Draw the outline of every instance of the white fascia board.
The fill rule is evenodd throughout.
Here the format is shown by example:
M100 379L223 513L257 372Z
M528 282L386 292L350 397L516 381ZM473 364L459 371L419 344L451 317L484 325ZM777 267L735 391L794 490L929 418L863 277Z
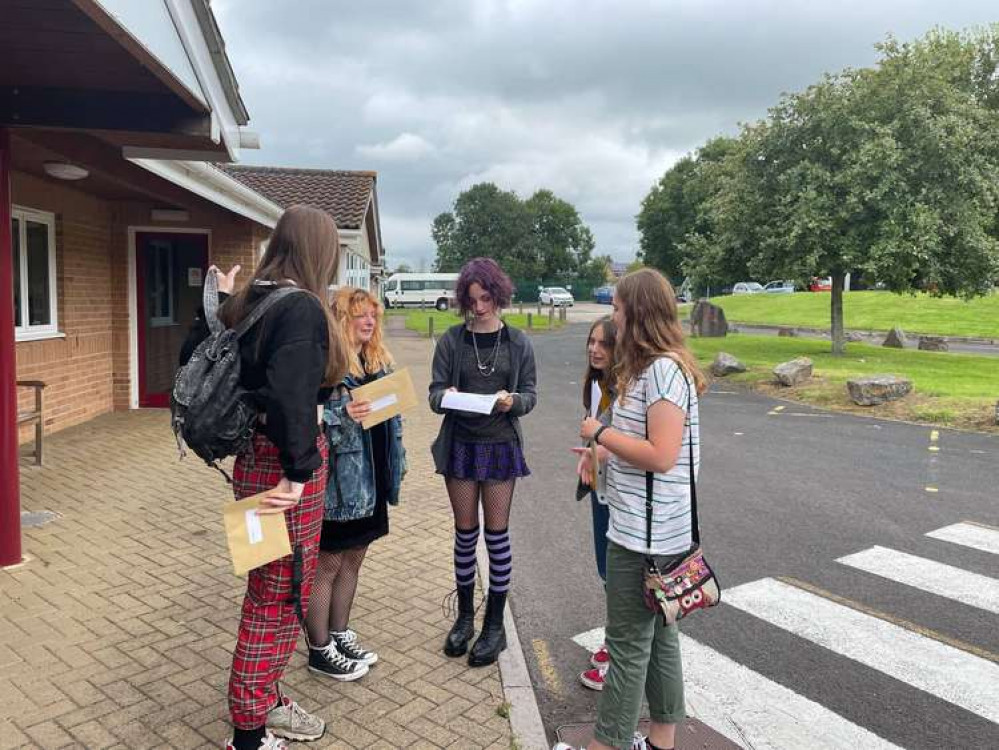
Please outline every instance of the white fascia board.
M164 0L202 88L208 100L213 115L213 142L220 142L216 138L215 118L217 118L220 138L231 160L238 161L240 146L239 126L234 112L226 95L222 81L215 67L211 51L203 32L192 4L192 0Z
M193 161L165 161L132 157L129 161L186 190L228 210L271 228L275 226L283 211L281 207L208 163Z

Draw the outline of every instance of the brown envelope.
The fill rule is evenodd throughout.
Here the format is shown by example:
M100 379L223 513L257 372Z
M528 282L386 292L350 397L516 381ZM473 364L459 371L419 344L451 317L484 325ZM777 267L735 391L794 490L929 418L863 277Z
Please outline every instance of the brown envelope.
M253 569L291 554L291 547L284 513L257 515L256 510L267 493L261 493L242 500L228 503L223 506L223 519L235 573L241 576Z
M356 400L367 400L371 402L372 412L362 422L363 429L368 429L417 405L417 401L413 384L407 368L404 368L359 387L351 391L351 399Z

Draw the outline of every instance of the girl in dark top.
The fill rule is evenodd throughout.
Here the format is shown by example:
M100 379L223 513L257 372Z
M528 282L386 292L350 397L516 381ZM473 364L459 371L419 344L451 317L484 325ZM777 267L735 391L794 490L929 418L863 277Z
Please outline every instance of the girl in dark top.
M389 533L388 504L397 504L405 459L401 438L401 419L399 415L365 430L360 422L371 413L370 401L351 399L350 390L384 376L391 369L392 359L382 340L382 308L375 298L363 289L348 287L338 290L332 307L350 356L350 372L325 405L324 420L330 455L330 473L327 485L317 573L310 600L307 621L310 643L309 670L344 682L361 678L378 659L377 654L362 647L348 624L362 563L369 545Z
M516 479L530 474L525 460L519 418L532 410L536 402L536 371L533 349L526 335L503 324L498 312L510 303L512 291L511 281L493 260L481 257L468 262L462 269L456 285L456 299L467 321L449 329L436 345L429 394L431 410L445 416L432 450L437 473L443 474L455 520L454 560L459 613L443 647L447 656L460 656L469 651L468 644L474 634L475 551L479 534L479 505L481 497L490 565L490 585L482 632L469 653L468 665L481 666L493 663L506 645L503 613L512 573L512 558L508 527L510 510ZM486 415L443 409L442 402L446 391L458 391L499 396L492 413Z
M258 513L285 513L291 544L301 558L301 598L307 602L315 568L326 479L326 441L320 435L317 406L325 396L323 383L338 383L346 370L346 355L325 300L338 266L339 242L336 226L327 213L309 207L297 206L288 209L277 223L265 253L250 283L221 306L218 316L228 328L238 323L273 289L291 284L305 291L278 301L240 341L241 385L250 391L260 413L260 422L247 452L236 458L232 477L236 499L266 492ZM281 695L277 683L295 647L299 625L291 598L295 560L291 555L250 571L229 682L229 706L235 732L226 750L283 750L287 744L274 735L295 739L319 739L326 729L323 720L304 711L297 703ZM182 352L182 362L208 334L204 319L198 319Z

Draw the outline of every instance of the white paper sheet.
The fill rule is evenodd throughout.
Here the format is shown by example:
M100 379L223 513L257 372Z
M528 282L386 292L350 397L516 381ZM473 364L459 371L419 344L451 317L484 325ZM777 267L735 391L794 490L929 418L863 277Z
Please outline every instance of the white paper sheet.
M446 409L484 414L491 414L497 400L497 394L475 394L456 391L445 392L442 402L442 407Z
M602 394L598 380L593 379L590 384L590 416L595 419L599 413L599 407Z
M371 412L375 412L388 407L398 402L398 398L396 394L392 393L393 394L388 394L371 402L370 407Z

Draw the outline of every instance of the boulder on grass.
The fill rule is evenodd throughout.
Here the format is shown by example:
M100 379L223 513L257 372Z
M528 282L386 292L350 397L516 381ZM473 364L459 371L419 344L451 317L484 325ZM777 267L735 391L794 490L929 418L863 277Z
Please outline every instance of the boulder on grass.
M904 349L906 344L906 337L903 331L899 328L895 327L887 335L882 345L883 347Z
M703 299L696 302L691 312L690 321L692 335L700 337L725 337L728 332L728 325L723 309Z
M900 399L912 392L912 380L888 374L880 374L848 380L847 387L850 396L854 403L861 406L873 406Z
M925 351L932 351L945 352L949 351L949 346L947 341L943 337L927 336L920 336L917 349Z
M798 335L796 329L789 327L782 326L778 328L777 335L779 337L797 337Z
M804 382L811 378L813 370L813 363L808 357L801 357L790 361L782 363L775 367L773 372L778 382L784 386L794 386Z
M723 377L730 374L746 372L746 366L733 356L724 352L719 352L710 367L711 374L717 377Z

